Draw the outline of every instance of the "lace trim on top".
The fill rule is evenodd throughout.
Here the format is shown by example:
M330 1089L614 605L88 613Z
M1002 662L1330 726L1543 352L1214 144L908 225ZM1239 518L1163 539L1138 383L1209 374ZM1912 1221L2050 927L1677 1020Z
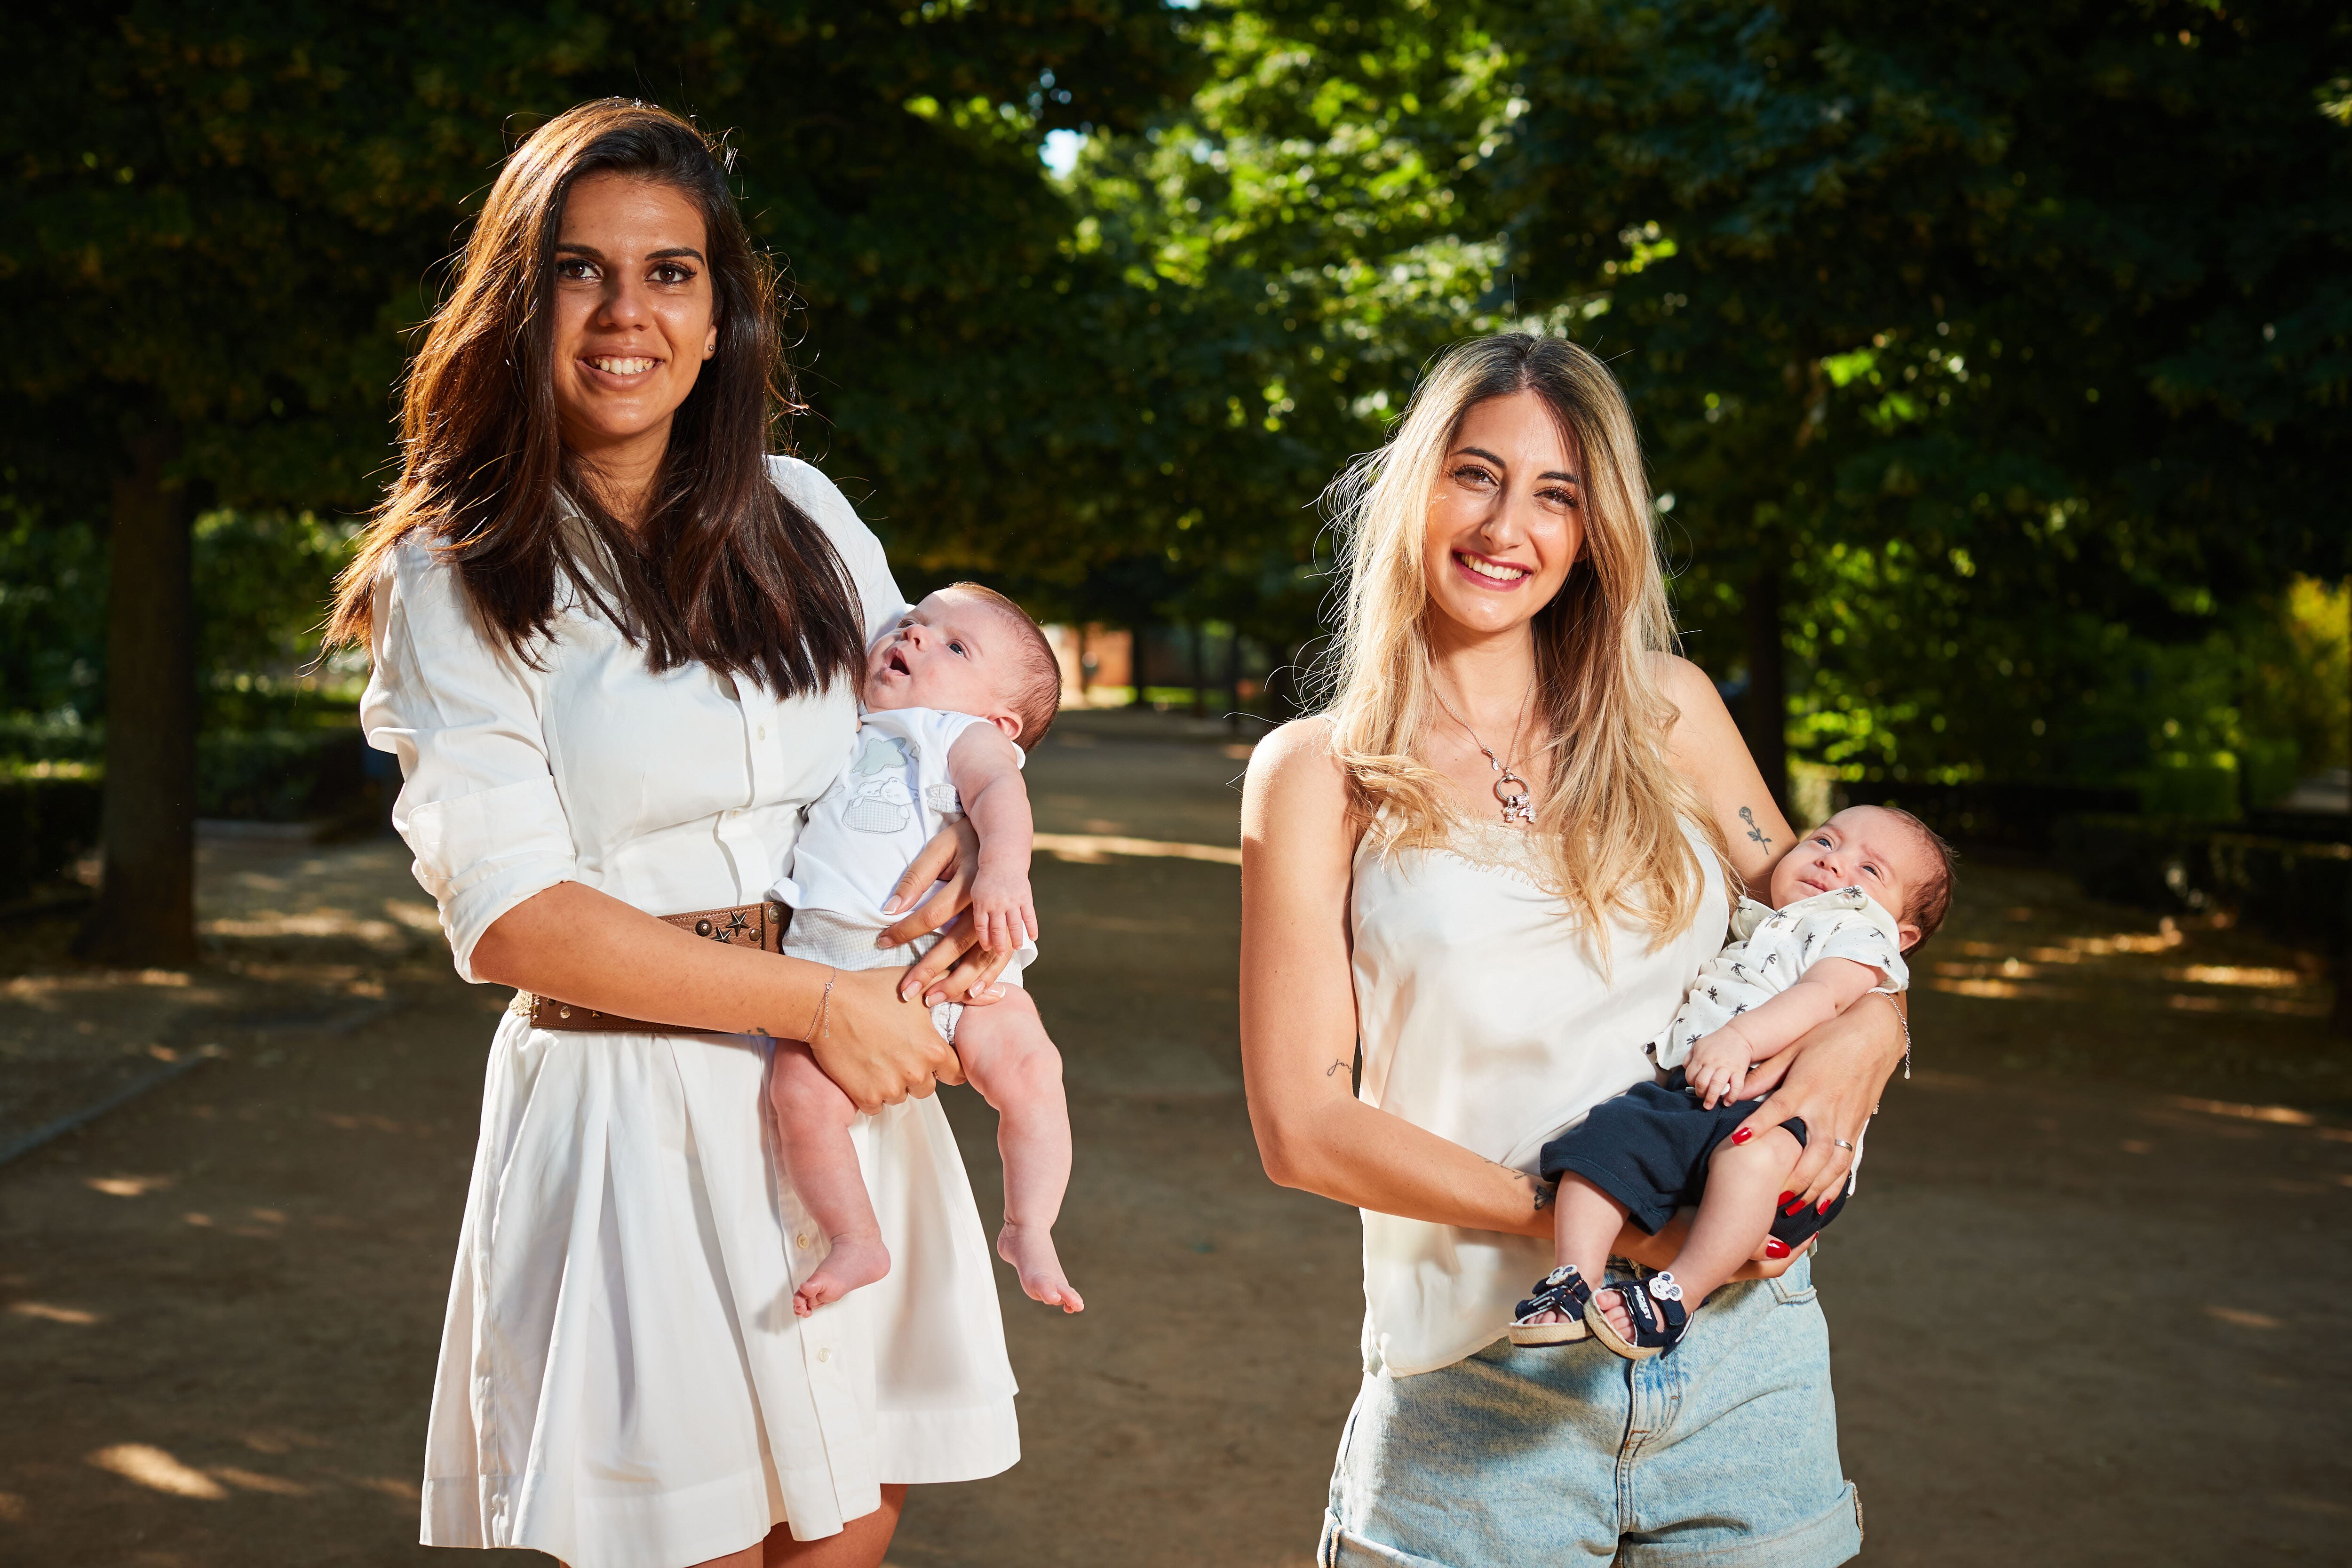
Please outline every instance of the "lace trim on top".
M1541 877L1544 858L1531 830L1497 822L1457 817L1449 823L1444 839L1428 847L1429 852L1444 854L1476 868L1505 874L1540 891L1554 891Z

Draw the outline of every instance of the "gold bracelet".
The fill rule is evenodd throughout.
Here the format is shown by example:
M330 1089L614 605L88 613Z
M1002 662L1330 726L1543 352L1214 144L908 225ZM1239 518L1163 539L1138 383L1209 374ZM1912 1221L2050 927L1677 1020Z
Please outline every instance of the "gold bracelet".
M803 1038L812 1042L825 1036L828 1030L829 1002L838 973L837 969L828 965L828 979L820 998L820 1004L813 1019L810 1031Z
M1896 1013L1905 1045L1904 1062L1904 1077L1906 1081L1911 1079L1912 1058L1912 1038L1906 1016L1901 1005L1896 999L1898 994L1894 990L1883 987L1873 989L1871 994L1885 995Z

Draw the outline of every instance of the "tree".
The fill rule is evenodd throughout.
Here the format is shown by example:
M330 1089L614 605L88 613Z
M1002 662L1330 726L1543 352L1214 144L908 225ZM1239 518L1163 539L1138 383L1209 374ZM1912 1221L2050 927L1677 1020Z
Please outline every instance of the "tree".
M1182 90L1191 57L1147 0L1062 0L887 10L849 1L677 7L652 0L560 6L358 4L71 6L50 0L12 12L12 41L40 63L0 111L13 175L0 195L0 301L41 326L0 380L16 491L51 518L110 516L112 594L107 687L106 872L89 945L119 963L184 963L193 957L194 645L186 529L198 500L249 506L363 509L384 468L404 331L429 310L431 279L513 134L574 101L608 94L648 95L733 132L755 232L793 257L813 327L803 351L819 402L843 436L833 466L867 473L888 505L967 527L988 519L991 489L1036 497L1052 438L1034 391L1050 378L1054 237L1059 208L1034 153L1053 127L1129 126Z
M2351 564L2340 499L2352 349L2352 25L2339 7L2286 0L2223 9L2186 0L2068 0L2041 6L1724 4L1722 0L1570 0L1495 14L1528 108L1488 167L1521 267L1545 299L1605 298L1600 326L1633 350L1619 366L1656 442L1658 471L1710 575L1738 574L1716 604L1747 603L1750 680L1769 702L1790 628L1772 610L1801 559L1818 579L1841 545L1906 582L1912 635L1874 639L1925 730L1973 720L1972 732L1920 748L2022 772L2052 772L2065 760L2027 717L2046 714L2051 731L2095 730L2097 628L2116 625L2165 641L2198 634L2200 604L2231 603L2295 571L2341 576Z

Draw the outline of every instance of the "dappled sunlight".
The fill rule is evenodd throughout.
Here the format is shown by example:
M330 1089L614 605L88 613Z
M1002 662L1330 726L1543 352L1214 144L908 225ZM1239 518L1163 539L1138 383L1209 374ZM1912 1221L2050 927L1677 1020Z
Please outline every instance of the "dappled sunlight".
M356 916L341 910L324 910L294 914L264 914L245 918L216 918L200 921L199 930L205 936L267 939L286 937L340 938L359 941L373 946L405 945L401 927L386 920Z
M100 1315L84 1310L30 1300L13 1302L7 1310L12 1315L37 1321L77 1326L89 1326L97 1324L102 1321Z
M87 1463L145 1488L169 1495L210 1501L226 1500L230 1494L221 1484L201 1471L184 1464L161 1447L128 1442L99 1449L87 1457Z
M2252 1310L2209 1303L2202 1309L2208 1316L2217 1321L2235 1326L2267 1331L2280 1329L2283 1325L2281 1321L2268 1314Z
M2296 1127L2312 1127L2317 1120L2308 1112L2286 1106L2249 1104L2185 1096L2168 1096L2165 1102L2179 1109L2227 1119Z
M2327 990L2315 964L2310 972L2273 962L2179 962L2200 933L2227 931L2227 922L2209 918L2188 921L2170 916L2159 917L2153 931L2099 931L2073 935L2047 929L2067 918L2057 910L2011 904L1999 917L2006 925L2025 928L2008 940L1985 935L1987 915L1958 912L1948 950L1960 955L1927 963L1925 990L1992 1001L2093 1003L2104 1008L2207 1016L2322 1017L2328 1012ZM2247 939L2233 933L2230 940L2242 946ZM1993 877L2014 875L1989 868ZM1964 903L1969 882L1962 880Z
M1171 858L1239 866L1242 858L1239 846L1233 847L1130 837L1107 834L1058 834L1040 832L1034 836L1034 848L1064 861L1080 864L1103 864L1114 857Z
M14 977L0 985L0 1000L27 1004L37 1006L53 1006L77 997L119 992L127 988L194 989L192 976L186 971L150 969L133 971L95 970L26 974Z
M174 1184L177 1177L166 1174L152 1175L122 1175L84 1178L84 1184L92 1190L108 1195L127 1198L141 1197L152 1192L166 1190Z
M318 1491L318 1486L236 1465L190 1466L162 1447L147 1444L125 1443L99 1449L87 1457L87 1463L147 1489L173 1496L208 1501L226 1500L232 1494L229 1489L278 1498L305 1498ZM382 1490L382 1483L373 1480L355 1483L369 1489Z
M2164 977L2169 980L2223 986L2291 989L2305 984L2305 977L2297 971L2278 968L2219 964L2193 964L2185 967L2164 970Z

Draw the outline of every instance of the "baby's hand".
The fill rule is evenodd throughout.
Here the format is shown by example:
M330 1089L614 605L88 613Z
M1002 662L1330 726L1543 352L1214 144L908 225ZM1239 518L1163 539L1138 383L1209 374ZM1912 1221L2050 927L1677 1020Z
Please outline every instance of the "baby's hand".
M1033 939L1038 928L1031 886L1026 877L982 868L975 878L971 910L974 931L982 948L992 952L1016 950Z
M1700 1097L1704 1110L1739 1100L1749 1065L1748 1043L1735 1031L1723 1027L1696 1041L1685 1066L1686 1086Z

